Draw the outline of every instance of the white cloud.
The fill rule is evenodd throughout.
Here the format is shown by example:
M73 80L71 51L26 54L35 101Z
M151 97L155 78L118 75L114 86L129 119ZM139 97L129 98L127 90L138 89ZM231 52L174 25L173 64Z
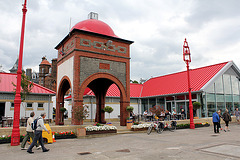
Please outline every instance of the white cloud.
M57 56L57 52L54 48L68 33L71 19L71 26L87 18L88 13L92 11L99 13L99 19L110 25L116 34L121 38L134 41L131 47L131 79L149 78L152 76L157 76L185 70L185 65L182 59L182 47L184 39L187 38L190 47L192 58L191 68L232 60L240 67L238 51L240 47L239 38L240 23L238 20L240 17L239 7L240 1L236 0L231 0L227 1L223 0L182 0L178 1L174 0L151 0L147 1L143 0L81 0L83 1L75 0L39 0L37 1L28 1L27 7L26 24L23 65L27 67L33 67L37 71L38 66L41 61L42 56L46 55L49 61ZM8 1L0 0L0 63L4 66L5 70L9 70L15 61L19 49L22 13L21 1Z

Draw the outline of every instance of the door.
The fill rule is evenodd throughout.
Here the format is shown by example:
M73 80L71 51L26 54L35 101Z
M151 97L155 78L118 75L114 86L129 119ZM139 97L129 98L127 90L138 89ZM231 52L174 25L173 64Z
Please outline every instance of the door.
M5 115L5 103L0 103L0 118L4 117Z

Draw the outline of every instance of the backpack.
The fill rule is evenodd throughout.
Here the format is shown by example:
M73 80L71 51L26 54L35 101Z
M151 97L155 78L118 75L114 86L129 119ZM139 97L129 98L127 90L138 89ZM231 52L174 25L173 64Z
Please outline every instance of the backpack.
M39 118L36 118L31 124L31 126L32 130L36 130L37 128L37 123Z

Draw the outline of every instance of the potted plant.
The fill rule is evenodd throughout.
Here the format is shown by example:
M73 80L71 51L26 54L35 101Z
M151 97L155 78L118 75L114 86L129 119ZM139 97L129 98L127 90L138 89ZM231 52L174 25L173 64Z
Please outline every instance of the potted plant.
M129 117L130 117L130 112L131 112L135 109L131 106L127 106L126 111L127 111L129 116L128 116L127 121L127 129L131 129L132 123L132 119L131 121Z
M61 118L59 124L60 125L64 125L64 113L66 110L66 108L62 107L60 109L61 114Z
M194 102L193 105L194 114L196 114L196 110L199 109L200 109L201 105L201 103L199 102ZM200 117L194 117L194 119L198 119Z
M75 117L75 119L77 119L79 121L86 119L89 115L88 106L87 105L83 105L83 106L76 107L73 111L73 113Z
M104 109L105 112L109 113L109 122L110 122L110 113L113 112L113 108L109 106L106 106ZM107 124L111 125L111 123L110 123Z

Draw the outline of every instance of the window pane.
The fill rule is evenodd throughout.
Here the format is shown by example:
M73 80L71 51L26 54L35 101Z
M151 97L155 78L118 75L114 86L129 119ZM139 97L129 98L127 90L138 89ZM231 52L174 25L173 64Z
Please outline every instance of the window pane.
M217 81L216 79L215 86L216 93L222 93L223 95L223 88L222 77L220 77Z
M38 103L38 107L42 108L43 107L43 103Z
M217 105L217 109L221 109L223 112L225 110L224 101L224 95L216 95Z
M214 90L214 84L213 84L205 90L207 91L205 92L211 93L215 93Z
M27 103L27 107L32 107L32 103Z
M231 90L231 86L230 81L231 83L230 79L230 75L224 74L223 77L224 82L224 86L225 94L232 94Z
M234 94L239 95L239 88L238 83L239 81L236 76L231 76L232 84L233 95Z

